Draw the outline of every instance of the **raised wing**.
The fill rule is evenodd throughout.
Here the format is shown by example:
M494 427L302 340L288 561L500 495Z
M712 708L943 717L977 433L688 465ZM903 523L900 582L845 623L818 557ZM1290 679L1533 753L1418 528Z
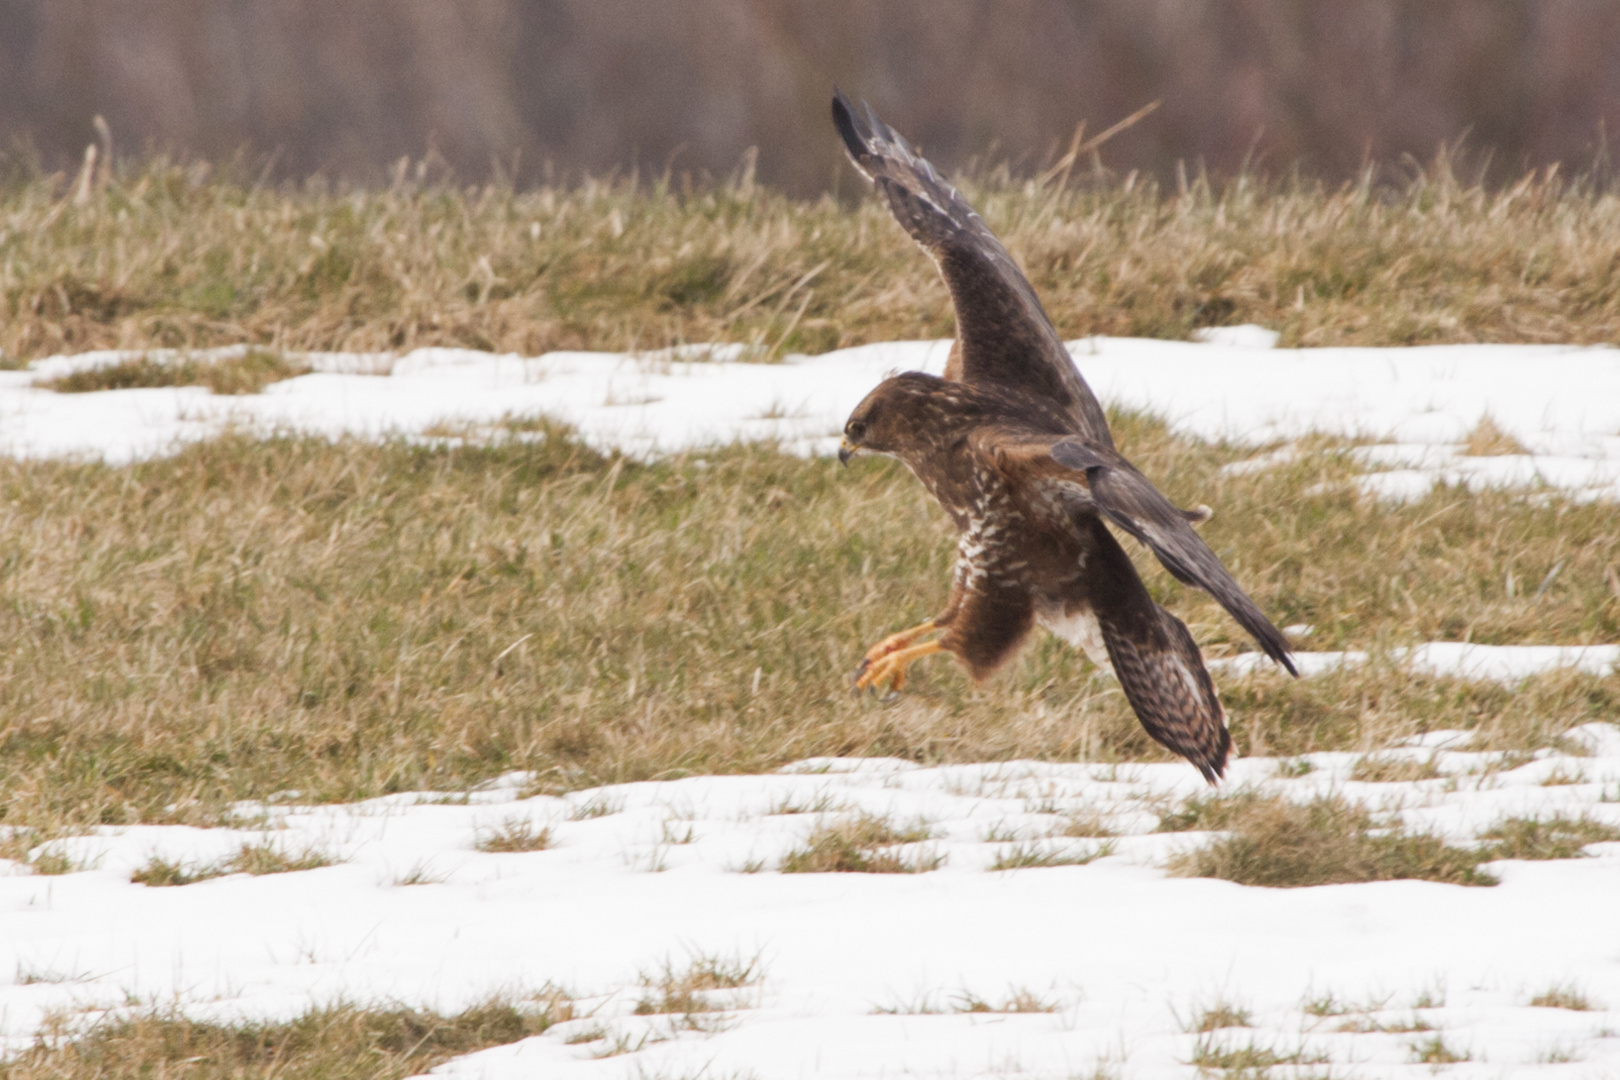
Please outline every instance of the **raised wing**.
M1170 573L1179 580L1209 592L1256 641L1269 657L1297 676L1286 640L1253 602L1191 526L1192 514L1178 509L1119 453L1071 436L1051 444L1050 459L1065 468L1085 472L1091 497L1098 511L1149 548Z
M856 167L875 182L897 220L937 264L952 294L956 314L961 380L1032 394L1059 405L1073 420L1075 433L1103 446L1113 446L1103 410L1079 373L1026 277L972 207L898 134L881 121L868 105L859 111L842 93L835 92L832 108L834 122Z

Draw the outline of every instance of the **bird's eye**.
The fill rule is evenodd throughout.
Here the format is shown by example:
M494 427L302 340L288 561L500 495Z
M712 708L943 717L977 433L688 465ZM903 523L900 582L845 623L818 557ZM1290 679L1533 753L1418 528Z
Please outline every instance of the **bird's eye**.
M852 440L859 441L864 435L866 427L865 422L853 421L848 426L847 433Z

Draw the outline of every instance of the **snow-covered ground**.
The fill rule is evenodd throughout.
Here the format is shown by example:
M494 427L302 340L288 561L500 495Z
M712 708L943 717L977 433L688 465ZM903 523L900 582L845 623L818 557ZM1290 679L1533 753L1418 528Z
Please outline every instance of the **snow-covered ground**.
M796 452L832 453L847 413L886 372L943 369L948 342L900 342L869 345L770 365L738 363L739 346L701 347L639 355L559 352L533 358L450 349L422 349L405 355L307 354L314 373L271 385L264 394L223 398L195 386L64 395L36 388L33 383L140 354L106 352L48 358L20 372L0 372L0 453L23 457L86 457L118 463L159 455L225 430L421 436L493 425L507 417L546 416L574 425L588 442L643 457L738 440L773 441ZM1092 337L1069 344L1083 372L1103 401L1153 412L1188 434L1261 446L1316 432L1386 441L1361 451L1365 465L1384 470L1365 478L1368 489L1397 500L1421 494L1438 480L1475 487L1559 487L1589 498L1620 499L1620 350L1555 346L1457 346L1291 350L1266 348L1272 337L1256 327L1212 331L1202 343ZM1485 416L1529 452L1471 458L1460 445ZM1288 460L1287 446L1255 462L1255 468Z
M448 1076L1060 1076L1189 1077L1197 1035L1182 1030L1200 1010L1223 1002L1248 1009L1255 1027L1217 1033L1216 1044L1332 1059L1304 1071L1342 1076L1426 1075L1412 1045L1437 1036L1472 1060L1446 1067L1455 1076L1620 1075L1620 844L1594 845L1589 859L1499 865L1495 889L1403 882L1275 891L1165 876L1166 857L1207 837L1152 832L1158 808L1203 788L1185 764L1120 767L1018 763L926 769L891 761L815 761L768 776L697 778L522 800L518 776L455 804L408 794L349 807L245 806L254 829L116 828L53 845L88 870L52 877L0 862L0 994L0 1037L15 1050L53 1013L159 1003L222 1016L290 1016L321 1002L401 1002L454 1010L494 994L560 984L590 1016L443 1067ZM735 348L635 356L558 352L534 359L430 348L402 356L308 355L313 372L247 397L216 397L197 387L57 395L33 383L129 354L56 357L0 376L0 454L131 462L225 431L499 438L503 419L544 415L574 425L588 442L645 457L734 440L769 440L797 453L829 453L846 412L889 370L943 367L946 342L870 345L776 365L739 364ZM1276 350L1264 330L1235 327L1199 344L1092 338L1070 346L1101 399L1162 415L1178 430L1258 447L1236 470L1286 465L1310 432L1361 437L1367 491L1400 500L1437 483L1570 491L1585 499L1620 500L1620 351L1537 346ZM1504 815L1584 814L1620 825L1620 728L1596 723L1579 732L1587 756L1546 756L1512 771L1446 732L1406 752L1437 763L1440 779L1375 785L1349 781L1352 755L1317 754L1303 777L1262 758L1234 762L1231 786L1258 785L1299 798L1333 790L1465 843ZM928 826L941 868L916 875L780 874L774 866L820 820L861 809ZM702 1032L634 1013L640 974L700 957L758 960L759 983L721 996L732 1009ZM1414 669L1507 681L1562 665L1615 678L1620 645L1569 649L1429 643L1396 658ZM263 839L293 854L312 847L340 861L323 869L157 889L129 882L154 855L200 866ZM1100 813L1121 836L1088 865L989 871L1015 845L1092 854L1100 842L1051 836L1067 813ZM555 848L521 855L478 852L477 837L514 819L553 829ZM1485 416L1528 453L1472 458L1465 441ZM1000 1003L1023 990L1052 1012L963 1012L970 1000ZM1528 1005L1555 986L1583 992L1596 1007L1584 1012ZM1301 654L1308 673L1364 660L1355 652ZM1306 1007L1329 998L1356 1011L1320 1017Z
M521 799L516 775L453 805L434 795L400 795L346 807L243 806L261 827L239 830L136 826L57 843L57 850L95 868L59 877L0 876L0 963L18 974L0 993L6 1037L24 1044L47 1012L179 1001L202 1016L292 1016L317 1001L402 1001L456 1011L493 994L556 985L577 996L581 1017L523 1042L470 1055L439 1070L455 1078L682 1076L1088 1076L1100 1064L1125 1077L1190 1077L1199 1013L1222 1003L1248 1010L1253 1028L1217 1032L1216 1045L1330 1059L1332 1076L1427 1075L1412 1047L1435 1037L1472 1059L1455 1076L1614 1075L1620 1056L1620 843L1593 845L1589 859L1490 864L1502 882L1492 889L1411 881L1272 890L1165 875L1166 857L1209 840L1207 833L1153 833L1159 811L1204 788L1184 764L1111 767L1020 762L925 769L903 761L821 759L762 776L694 778ZM1403 810L1408 825L1466 842L1503 816L1587 815L1620 825L1620 726L1590 723L1572 737L1582 756L1546 756L1504 772L1498 755L1467 752L1465 733L1438 733L1400 754L1437 765L1440 778L1403 784L1351 782L1352 754L1313 754L1306 776L1266 758L1235 762L1231 783L1306 799L1323 792ZM937 870L914 874L780 874L776 864L821 821L861 810L932 831L920 852L944 859ZM634 1016L640 977L702 959L756 965L757 983L715 997L728 1010L691 1031L674 1016ZM129 883L131 873L155 856L198 866L264 840L294 855L312 848L342 861L324 869L155 889ZM1068 815L1097 816L1117 833L1109 853L1085 865L992 871L992 862L1019 849L1090 855L1105 841L1062 837ZM517 821L552 830L552 849L522 854L480 853L477 838ZM1589 1012L1530 1006L1530 998L1559 987L1586 995ZM973 999L997 1006L1022 992L1052 1012L963 1012ZM1410 1028L1419 1019L1433 1031L1346 1031L1350 1028Z

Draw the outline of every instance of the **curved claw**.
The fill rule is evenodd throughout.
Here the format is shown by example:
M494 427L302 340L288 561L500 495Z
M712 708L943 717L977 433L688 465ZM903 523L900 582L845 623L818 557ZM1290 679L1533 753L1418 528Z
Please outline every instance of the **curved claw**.
M855 673L855 678L859 679L873 664L886 656L908 647L918 638L939 629L938 620L931 620L890 635L871 647L866 653Z
M941 651L945 647L936 641L908 646L883 653L874 658L869 654L857 670L855 678L856 691L870 690L875 692L879 686L887 683L889 688L888 700L898 697L905 684L909 666L917 660Z
M887 692L879 694L880 678L868 674L874 663L868 659L864 659L851 675L851 693L858 697L864 694L873 696L878 703L886 705L898 700L901 696L898 688L892 681Z

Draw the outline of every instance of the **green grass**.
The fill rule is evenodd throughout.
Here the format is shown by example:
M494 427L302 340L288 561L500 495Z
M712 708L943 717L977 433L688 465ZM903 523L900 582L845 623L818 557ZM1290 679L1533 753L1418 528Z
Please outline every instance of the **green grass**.
M140 1080L159 1076L173 1080L387 1080L418 1075L454 1057L536 1035L574 1015L567 997L549 992L529 1001L494 1000L450 1016L406 1008L365 1009L346 1005L317 1008L289 1022L248 1022L232 1025L204 1022L162 1013L106 1021L77 1037L44 1036L35 1046L0 1063L0 1080Z
M126 467L0 460L0 812L0 824L34 830L32 844L91 825L147 821L222 822L231 803L295 788L311 801L349 800L410 789L462 790L509 769L534 770L533 790L558 792L635 779L768 769L811 754L890 755L922 762L1009 760L1164 761L1116 690L1069 647L1043 633L994 681L975 687L946 659L919 666L903 700L888 708L849 694L849 673L868 644L937 610L946 592L955 541L936 505L900 466L873 460L849 469L742 446L642 466L585 449L560 430L534 424L543 440L448 448L307 439L216 439L164 460ZM1418 675L1376 660L1380 649L1435 639L1576 644L1620 638L1620 599L1604 573L1620 556L1609 507L1442 491L1406 506L1381 506L1341 488L1306 494L1318 481L1351 475L1341 456L1240 477L1217 472L1243 451L1173 438L1156 422L1124 413L1114 417L1121 445L1177 499L1218 507L1203 533L1275 622L1315 624L1314 648L1372 647L1375 663L1306 680L1219 678L1239 752L1281 755L1381 746L1431 729L1472 729L1479 749L1523 750L1555 745L1569 727L1620 713L1615 679L1557 671L1513 687ZM1209 598L1175 583L1137 552L1150 585L1213 655L1250 648L1242 634ZM1504 548L1527 575L1566 565L1542 596L1508 595L1499 566Z
M399 183L385 190L338 189L320 179L270 189L220 167L210 180L164 158L113 162L80 205L61 176L31 175L14 160L0 181L0 349L12 364L59 351L252 344L281 349L399 350L438 344L534 353L552 348L648 348L683 342L751 341L767 356L901 337L944 337L952 331L948 303L934 272L875 199L797 201L754 184L744 169L733 182L690 189L618 179L531 190ZM1323 345L1495 341L1620 341L1620 296L1612 254L1620 240L1620 199L1578 183L1533 180L1492 193L1456 180L1443 160L1401 185L1327 187L1247 176L1217 187L1199 179L1174 192L1133 176L1040 184L995 168L961 179L969 196L1027 270L1063 336L1099 333L1185 338L1194 327L1255 321L1281 330L1285 344Z

